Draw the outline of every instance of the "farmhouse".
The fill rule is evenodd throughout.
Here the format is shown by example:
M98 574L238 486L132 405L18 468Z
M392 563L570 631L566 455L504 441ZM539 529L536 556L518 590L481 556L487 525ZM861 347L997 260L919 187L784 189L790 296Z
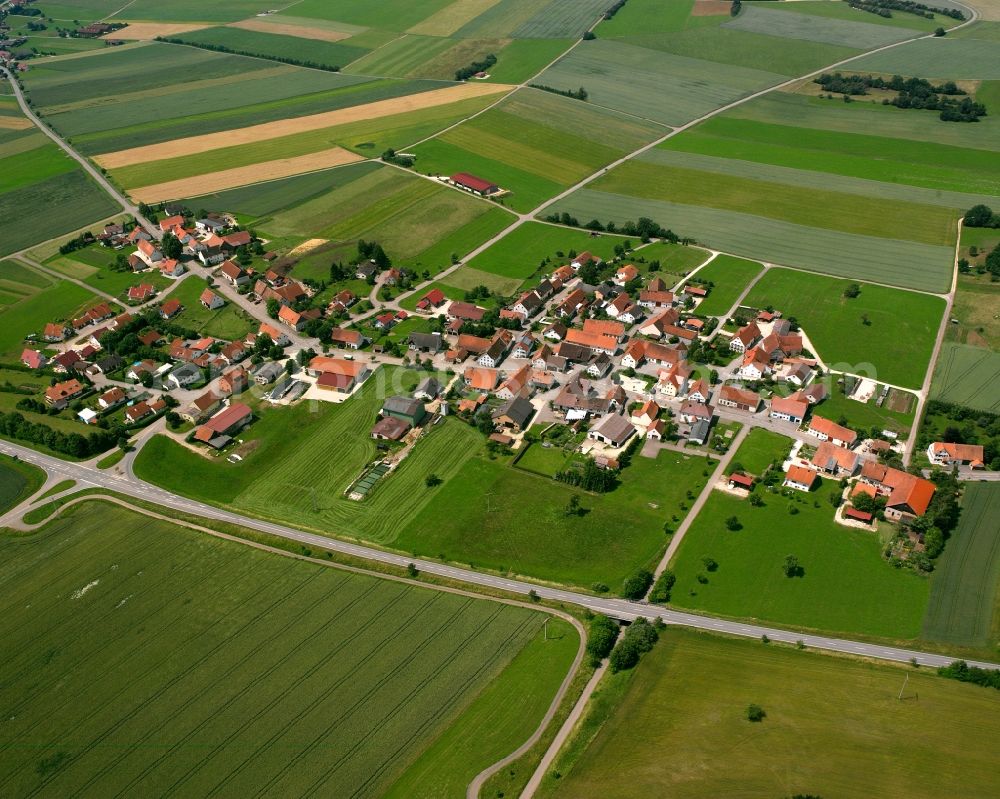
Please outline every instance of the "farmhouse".
M452 301L448 307L447 312L447 316L449 320L456 320L476 322L481 321L487 312L485 309L469 303L461 301Z
M430 291L417 303L416 308L419 310L426 310L430 308L435 308L439 307L445 303L447 299L443 292L439 289L435 288Z
M465 369L463 374L463 378L466 385L473 389L481 391L492 391L496 388L499 378L499 373L496 369L470 366Z
M873 461L865 462L860 475L860 482L874 487L879 495L888 497L884 512L887 518L894 521L909 521L926 513L936 489L935 485L930 481Z
M222 404L223 398L210 391L208 391L193 400L178 413L186 421L197 424L209 416L220 408Z
M588 438L599 441L614 447L622 447L636 431L635 427L623 416L619 414L608 414L588 432Z
M572 328L567 331L565 342L587 348L595 352L603 352L613 356L618 348L618 339L614 336Z
M532 369L530 364L526 364L511 375L501 384L496 393L499 398L509 400L522 395L527 391Z
M734 335L730 341L730 350L741 353L748 349L761 338L761 332L755 322L750 322L742 328Z
M816 472L806 467L795 464L792 464L789 468L782 485L798 490L806 492L810 491L813 485L818 478Z
M802 400L796 399L792 397L783 398L778 396L774 396L771 401L769 416L772 418L790 421L796 424L801 424L808 412L808 403Z
M736 409L753 413L757 411L761 403L761 397L755 392L739 388L731 385L724 385L719 389L717 402L719 406L736 408Z
M980 445L963 444L940 442L934 442L928 448L927 452L929 461L936 465L947 467L958 466L968 466L974 469L984 469L984 448Z
M227 260L222 263L219 268L219 275L235 287L239 287L249 282L249 277L242 267L233 261Z
M42 338L48 342L56 342L64 340L69 330L66 325L59 323L47 323L44 328Z
M99 407L103 410L107 410L120 404L126 400L127 396L122 388L118 387L114 387L100 396L97 401Z
M515 432L519 432L527 428L534 413L535 409L531 402L525 398L518 396L511 398L493 413L493 420L502 427Z
M631 264L625 264L616 271L613 281L616 285L624 287L628 283L638 278L639 273L635 266Z
M822 441L832 441L836 446L850 448L854 447L858 437L856 433L823 417L813 416L806 432Z
M500 190L496 184L464 172L453 174L448 181L453 185L459 188L479 196L489 196L496 193Z
M219 449L229 443L231 436L248 424L252 420L253 414L252 409L246 404L237 402L232 404L218 413L197 429L193 439Z
M141 401L127 408L124 415L128 424L134 424L165 409L166 405L164 400L160 399L152 403Z
M418 399L429 401L433 401L438 397L442 390L441 384L434 377L426 377L419 383L414 391L413 396Z

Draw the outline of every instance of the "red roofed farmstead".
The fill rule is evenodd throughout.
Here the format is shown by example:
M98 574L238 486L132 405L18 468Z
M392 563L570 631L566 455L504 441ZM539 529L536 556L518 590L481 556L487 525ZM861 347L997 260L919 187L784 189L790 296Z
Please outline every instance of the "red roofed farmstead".
M453 175L449 178L449 182L459 188L481 196L488 196L499 191L499 186L491 182L465 172L461 172Z

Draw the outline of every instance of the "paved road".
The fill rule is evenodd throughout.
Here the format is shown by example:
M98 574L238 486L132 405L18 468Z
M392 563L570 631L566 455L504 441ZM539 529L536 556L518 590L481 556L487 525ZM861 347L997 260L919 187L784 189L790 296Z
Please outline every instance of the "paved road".
M942 666L952 662L953 657L893 647L778 629L755 624L712 618L607 596L595 596L407 556L299 530L280 524L252 518L174 494L135 478L99 471L85 464L66 462L7 441L0 441L0 452L38 466L62 478L76 479L82 488L99 487L170 509L206 519L231 523L315 548L404 568L411 562L422 572L451 580L517 594L526 594L533 590L543 599L571 604L627 621L640 617L660 618L666 623L758 639L765 634L773 641L793 644L800 641L808 647L891 661L908 662L914 659L923 666ZM981 661L968 662L984 668L1000 669L1000 665Z
M140 213L138 207L115 188L99 170L92 165L88 159L81 155L62 138L44 123L40 119L26 102L19 84L16 79L5 70L0 69L0 73L7 78L11 85L22 112L30 120L49 138L58 146L81 165L87 172L125 211L129 213L157 238L163 236L158 227L154 225Z

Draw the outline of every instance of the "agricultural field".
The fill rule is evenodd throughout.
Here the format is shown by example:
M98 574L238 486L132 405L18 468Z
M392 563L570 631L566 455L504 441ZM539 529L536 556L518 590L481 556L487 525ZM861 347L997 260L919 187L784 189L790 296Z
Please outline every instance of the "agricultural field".
M510 192L500 202L522 212L531 210L553 195L597 171L601 167L661 136L665 131L659 126L566 98L535 90L523 90L476 117L414 148L415 168L423 173L449 175L458 172L468 172L489 180Z
M719 255L699 270L694 277L697 281L712 282L710 295L700 302L696 311L702 315L721 316L725 315L751 283L763 270L763 265L759 262L724 255Z
M12 795L90 790L103 795L121 791L149 794L272 791L285 795L330 788L360 796L382 795L416 767L433 783L454 786L517 746L535 727L576 652L576 632L564 622L550 623L556 635L547 642L540 630L546 615L527 609L409 586L265 553L100 502L74 507L30 539L2 539L3 604L23 609L4 614L4 634L18 652L2 666L5 700L12 714L1 740L7 754L0 769L0 784ZM433 743L454 730L475 734L457 762L434 752ZM32 623L22 607L31 596ZM113 682L99 678L111 671L121 676Z
M843 297L849 281L783 269L772 269L753 287L743 304L756 308L773 307L796 319L816 349L815 353L830 369L868 375L881 381L909 388L921 388L944 309L944 301L938 297L863 283L859 296L852 298Z
M1000 626L1000 538L996 534L996 522L1000 515L1000 484L970 482L965 484L960 521L937 564L932 581L930 598L924 620L923 637L928 640L969 647L988 647L994 654Z
M717 63L599 38L581 44L538 77L537 83L561 90L575 91L582 86L587 92L589 102L667 125L684 124L744 96L784 80L784 76L764 70Z
M988 348L994 351L1000 351L1000 284L992 281L988 273L983 275L959 275L951 316L956 322L949 323L946 333L946 341ZM985 260L981 253L979 257L971 260ZM992 244L991 249L998 245Z
M931 386L931 398L984 411L996 412L1000 407L1000 353L969 345L945 341L940 352Z
M538 795L546 797L599 796L614 799L659 795L688 799L710 796L831 796L860 799L876 795L933 798L952 793L957 784L966 795L989 796L1000 791L991 743L1000 730L994 692L940 677L931 670L908 670L903 694L904 670L899 666L867 662L670 627L634 670L605 675L575 736L554 764ZM762 706L767 716L756 725L745 718L750 703ZM719 763L719 752L725 752L724 768ZM629 778L622 779L623 763Z
M259 322L250 318L245 312L227 299L224 307L211 311L200 303L199 298L207 285L198 275L188 275L164 297L179 300L185 309L176 318L177 323L201 334L227 340L242 339L247 333L258 330Z
M836 525L828 495L841 492L838 482L826 480L809 495L786 488L783 493L763 491L764 504L756 508L746 500L716 491L693 522L671 566L678 578L670 602L679 608L825 631L839 635L859 634L911 641L919 636L929 591L929 580L912 572L893 568L881 555L883 529L878 533ZM782 570L786 555L795 554L804 570L803 576L787 577ZM718 563L717 571L706 572L702 559L711 558ZM730 532L725 521L735 515L742 529Z
M13 508L36 492L44 484L46 474L37 468L5 455L0 455L0 515Z
M951 39L926 39L907 46L869 55L851 64L853 68L866 71L960 80L1000 80L1000 65L997 61L997 55L1000 48L995 40L973 38L976 34L971 30L967 37Z
M72 319L81 311L99 301L98 297L76 284L55 280L17 261L0 261L0 361L18 361L24 346L25 337L33 333L40 334L46 322Z

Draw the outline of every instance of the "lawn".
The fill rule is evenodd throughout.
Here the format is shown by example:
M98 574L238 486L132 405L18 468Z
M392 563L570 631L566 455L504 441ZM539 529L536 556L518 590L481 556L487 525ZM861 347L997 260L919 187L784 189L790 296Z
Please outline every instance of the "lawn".
M45 480L46 475L42 470L6 455L0 455L0 515L15 507L21 502L29 497L41 487Z
M950 342L944 342L935 369L930 392L932 398L946 402L986 411L997 412L1000 406L1000 354L984 348Z
M655 460L639 456L623 471L620 486L606 495L590 495L553 480L478 455L468 459L461 472L446 483L434 503L427 504L401 532L395 546L406 551L584 587L600 581L617 592L624 577L639 567L653 568L668 541L664 528L673 529L682 519L692 498L705 484L705 459L663 450ZM567 517L564 509L572 495L578 495L585 514Z
M502 276L524 280L549 272L569 261L569 253L589 251L605 259L613 257L615 245L624 242L623 238L607 235L593 236L587 231L566 228L535 222L526 222L485 251L468 262L468 267Z
M635 670L605 677L581 728L593 737L571 741L569 752L552 765L561 778L546 777L541 796L631 799L655 795L683 799L717 796L776 797L804 795L864 799L874 796L903 796L928 799L951 795L992 796L1000 792L993 743L1000 730L994 692L936 676L931 670L910 671L901 702L898 697L905 678L900 668L669 627ZM768 715L758 724L748 722L744 713L751 702L760 705Z
M853 430L865 433L874 427L880 430L892 430L905 439L913 424L916 401L916 397L910 393L906 395L910 399L908 412L899 412L888 409L888 401L880 407L876 405L874 399L865 404L851 399L844 394L841 387L834 382L829 385L829 397L819 405L814 407L814 412L835 421L843 417L847 420L846 425Z
M870 279L925 291L945 292L950 284L954 254L953 247L855 234L797 224L744 211L716 209L583 188L552 206L551 211L570 214L580 220L600 219L618 224L645 216L683 236L708 246L741 256L777 264L792 266L855 279Z
M989 647L990 656L995 656L998 627L998 602L1000 595L1000 538L997 534L997 521L1000 517L1000 484L971 482L965 484L961 515L958 527L951 535L943 553L937 562L931 585L931 591L923 628L923 637L929 640L962 646Z
M640 272L651 274L649 268L654 260L660 263L658 272L682 277L687 275L696 267L707 261L711 254L703 249L662 241L658 241L643 246L632 253L629 257Z
M176 317L177 323L205 335L226 340L240 339L259 327L259 323L230 301L226 299L226 304L220 309L210 310L201 304L199 298L207 285L203 279L196 275L189 275L167 296L181 302L185 309Z
M725 315L755 277L762 271L763 267L761 263L725 255L719 255L714 260L698 271L695 277L700 281L707 281L713 284L709 295L697 307L698 314L720 316Z
M15 262L1 261L0 266L0 286L4 286L5 292L13 288L18 292L11 304L0 307L0 360L19 360L25 337L32 333L40 334L46 323L71 319L80 311L98 301L97 297L81 287L68 282L53 282L47 277ZM28 283L23 274L31 275L35 283ZM8 280L13 286L8 287Z
M779 468L784 459L788 456L792 446L792 440L786 436L761 428L753 428L743 442L730 463L729 472L742 470L754 476L759 477L773 464Z
M919 389L925 376L944 305L942 298L869 284L861 284L861 294L851 300L842 296L849 281L782 269L772 269L759 281L746 298L745 305L757 308L771 306L782 311L785 317L795 317L827 366L835 370L868 375L884 382ZM862 323L866 314L870 325Z
M117 271L111 268L120 252L100 245L92 245L65 256L57 255L45 261L46 266L68 277L80 280L95 289L114 296L123 297L129 287L144 283L150 284L161 291L172 283L170 279L164 277L156 270L137 275L130 270L124 271Z
M671 566L678 577L671 601L676 607L825 631L839 635L859 634L906 640L918 637L929 591L929 581L909 571L892 568L881 556L881 543L876 533L836 525L828 495L841 492L837 482L827 481L809 495L785 488L790 497L764 491L764 505L755 508L746 500L716 491L692 524ZM786 577L782 569L786 555L795 554L805 572L801 577ZM702 559L709 556L718 562L718 571L705 574ZM734 532L727 529L726 520L736 515L743 528ZM703 584L697 578L700 574L708 581Z
M438 759L427 776L443 783L486 766L520 742L536 724L575 652L574 631L563 628L561 641L539 642L543 613L409 586L272 555L99 503L74 508L32 538L0 540L3 602L8 608L2 632L12 648L2 667L4 700L11 714L1 740L7 753L0 771L0 783L10 795L132 792L147 795L267 792L284 795L334 791L361 796L380 795L454 725L480 732L461 764ZM484 703L500 714L495 730L481 730ZM523 675L540 671L537 685Z

